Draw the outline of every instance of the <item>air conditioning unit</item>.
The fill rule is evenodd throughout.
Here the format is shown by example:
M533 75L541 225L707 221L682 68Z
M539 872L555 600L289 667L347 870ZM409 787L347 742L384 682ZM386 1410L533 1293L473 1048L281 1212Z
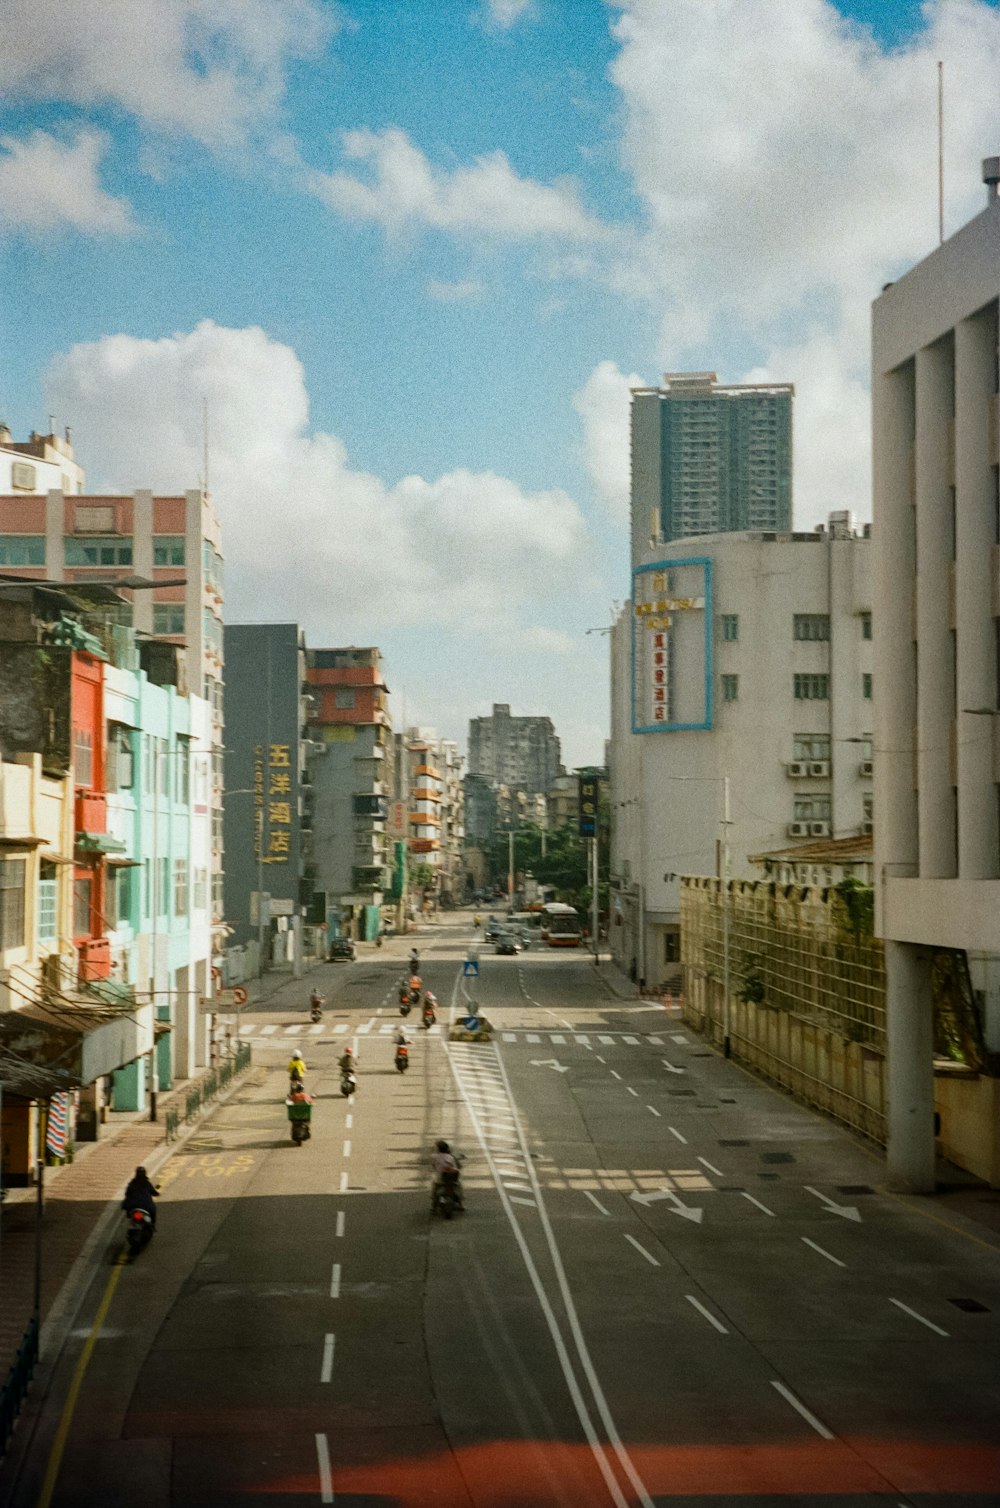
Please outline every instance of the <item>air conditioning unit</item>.
M791 837L804 837L809 835L809 824L805 822L793 822L788 825L787 834Z
M862 824L862 833L865 835L872 835L873 831L873 822L870 820L865 820Z
M807 765L805 762L798 761L788 763L786 767L786 771L789 778L804 778L807 774Z
M859 775L862 777L871 777L873 773L873 761L869 759L862 761L859 766Z
M830 765L829 761L811 761L808 766L808 774L813 777L828 777L830 773Z
M810 836L819 837L830 837L830 823L826 821L815 821L808 824L808 828Z

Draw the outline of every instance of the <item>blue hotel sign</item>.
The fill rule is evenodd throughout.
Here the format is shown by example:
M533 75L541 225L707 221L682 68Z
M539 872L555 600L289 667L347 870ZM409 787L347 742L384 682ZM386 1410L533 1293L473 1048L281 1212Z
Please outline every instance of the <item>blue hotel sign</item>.
M632 731L638 733L711 729L712 723L712 561L706 557L665 560L633 570L631 640L632 682Z

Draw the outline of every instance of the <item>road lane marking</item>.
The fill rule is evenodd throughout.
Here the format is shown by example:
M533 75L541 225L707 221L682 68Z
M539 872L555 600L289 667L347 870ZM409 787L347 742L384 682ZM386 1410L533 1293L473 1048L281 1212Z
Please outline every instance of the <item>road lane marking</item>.
M626 1232L624 1238L633 1245L650 1264L657 1267L661 1265L657 1259L632 1236Z
M663 1040L660 1036L651 1035L646 1038L648 1043L658 1046L663 1046Z
M890 1298L889 1302L934 1332L944 1337L949 1337L949 1333L908 1306L895 1298Z
M329 1383L332 1377L335 1342L335 1334L327 1333L325 1337L321 1371L320 1383Z
M502 1040L509 1042L515 1042L517 1039L516 1034L512 1032L504 1032L502 1035Z
M583 1190L585 1195L603 1215L610 1218L610 1213L590 1190Z
M684 1034L671 1034L671 1040L680 1045L688 1045L688 1040Z
M333 1034L342 1034L347 1032L348 1028L348 1023L336 1023L333 1028Z
M344 1142L343 1147L343 1156L346 1158L351 1155L351 1139L347 1138Z
M294 1024L284 1027L284 1034L287 1036L291 1036L300 1034L301 1028Z
M263 1026L260 1033L263 1035L270 1035L276 1033L278 1030L278 1026L274 1024Z
M595 1053L595 1057L597 1061L601 1063L602 1065L606 1064L606 1060L600 1055Z
M638 1098L638 1091L631 1086L626 1086L629 1093Z
M722 1172L705 1158L699 1155L696 1159L712 1173L717 1177L721 1177L724 1176Z
M583 1034L576 1034L574 1037L574 1041L579 1045L589 1046L589 1035Z
M565 1036L562 1034L551 1034L549 1039L551 1044L558 1044L562 1045L565 1044Z
M660 1119L662 1113L655 1107L651 1105L647 1104L646 1108L655 1116Z
M832 1432L780 1381L772 1380L771 1384L800 1415L824 1439L831 1439L835 1438Z
M745 1191L741 1191L742 1196L767 1215L771 1217L775 1217L775 1212L769 1208L749 1193Z
M341 1263L334 1263L332 1269L330 1292L330 1298L339 1298L340 1294L341 1274Z
M349 1109L345 1117L345 1129L351 1129L353 1125L353 1114Z
M530 1206L537 1209L536 1201L532 1198L526 1198L511 1194L509 1197L511 1203L516 1204Z
M615 1042L614 1036L598 1034L597 1039L602 1045L609 1045L613 1046Z
M332 1504L334 1500L328 1444L326 1434L316 1434L315 1438L317 1453L320 1483L321 1502L325 1504Z
M336 1237L341 1238L344 1236L345 1226L345 1211L339 1210L336 1217L336 1228L335 1233Z
M614 1070L610 1070L611 1074L616 1080L621 1081L622 1076L618 1072Z
M801 1236L802 1241L819 1254L835 1265L845 1269L847 1264L829 1252L807 1237Z
M340 1192L346 1192L348 1188L348 1173L345 1171L340 1174Z
M676 1128L672 1125L667 1128L675 1137L680 1142L686 1145L688 1144L687 1138Z
M322 1024L314 1024L309 1027L309 1034L314 1036L322 1034L325 1029Z
M713 1325L718 1332L722 1334L729 1334L728 1329L700 1302L696 1296L690 1295L685 1295L686 1299L698 1310L709 1323Z
M639 1045L639 1040L637 1037L630 1035L623 1035L621 1039L624 1043L631 1045Z

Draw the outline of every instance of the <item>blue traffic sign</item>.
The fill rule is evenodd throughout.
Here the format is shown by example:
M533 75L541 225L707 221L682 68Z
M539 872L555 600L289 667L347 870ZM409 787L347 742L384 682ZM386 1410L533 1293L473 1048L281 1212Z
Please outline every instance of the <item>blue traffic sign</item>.
M477 960L468 959L464 961L463 970L463 977L478 977L479 973L479 964Z
M474 1015L470 1014L465 1020L464 1024L466 1029L470 1032L474 1032L478 1030L480 1025L480 1019Z

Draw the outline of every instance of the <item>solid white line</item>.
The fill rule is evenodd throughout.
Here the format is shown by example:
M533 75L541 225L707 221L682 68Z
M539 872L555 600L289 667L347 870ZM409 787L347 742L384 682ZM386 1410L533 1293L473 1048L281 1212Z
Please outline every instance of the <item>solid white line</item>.
M833 1264L845 1269L847 1264L827 1251L809 1238L802 1236L802 1241Z
M618 1072L614 1070L610 1070L611 1074L616 1080L621 1081L622 1076Z
M336 1228L335 1233L336 1237L340 1238L344 1236L345 1224L345 1211L339 1210L336 1217Z
M629 1093L633 1094L633 1096L638 1098L638 1092L634 1088L630 1086L626 1086Z
M724 1334L729 1334L728 1330L694 1295L685 1295L686 1299L712 1324L719 1333Z
M805 1406L784 1384L776 1380L772 1380L771 1384L786 1400L816 1431L822 1437L826 1439L834 1439L833 1433L814 1415Z
M768 1216L775 1217L775 1212L769 1208L750 1194L745 1191L741 1191L743 1197L753 1204Z
M936 1333L944 1337L949 1337L949 1333L926 1318L902 1302L894 1298L890 1298L889 1302L912 1317Z
M330 1298L338 1298L340 1293L341 1271L341 1264L335 1263L332 1268L330 1291Z
M606 1208L596 1197L590 1190L584 1190L585 1197L587 1197L603 1215L610 1218L610 1212Z
M345 1171L340 1174L340 1192L346 1192L348 1188L348 1173Z
M321 1503L332 1504L334 1500L328 1444L326 1434L316 1434L315 1439L317 1452L320 1482Z
M652 1105L647 1104L646 1108L655 1116L659 1119L662 1113Z
M568 1030L573 1031L573 1025L569 1021L564 1018L559 1018L563 1026Z
M327 1333L325 1337L320 1383L330 1383L332 1376L335 1341L335 1334Z
M351 1156L351 1139L347 1138L344 1142L343 1147L343 1155L345 1158Z
M626 1232L624 1238L634 1246L646 1259L651 1265L659 1267L661 1265L658 1260L637 1241L634 1237Z
M687 1145L687 1138L673 1126L669 1126L668 1128L678 1141L686 1145Z
M696 1159L712 1173L718 1177L724 1176L721 1170L720 1170L703 1157L699 1155Z

